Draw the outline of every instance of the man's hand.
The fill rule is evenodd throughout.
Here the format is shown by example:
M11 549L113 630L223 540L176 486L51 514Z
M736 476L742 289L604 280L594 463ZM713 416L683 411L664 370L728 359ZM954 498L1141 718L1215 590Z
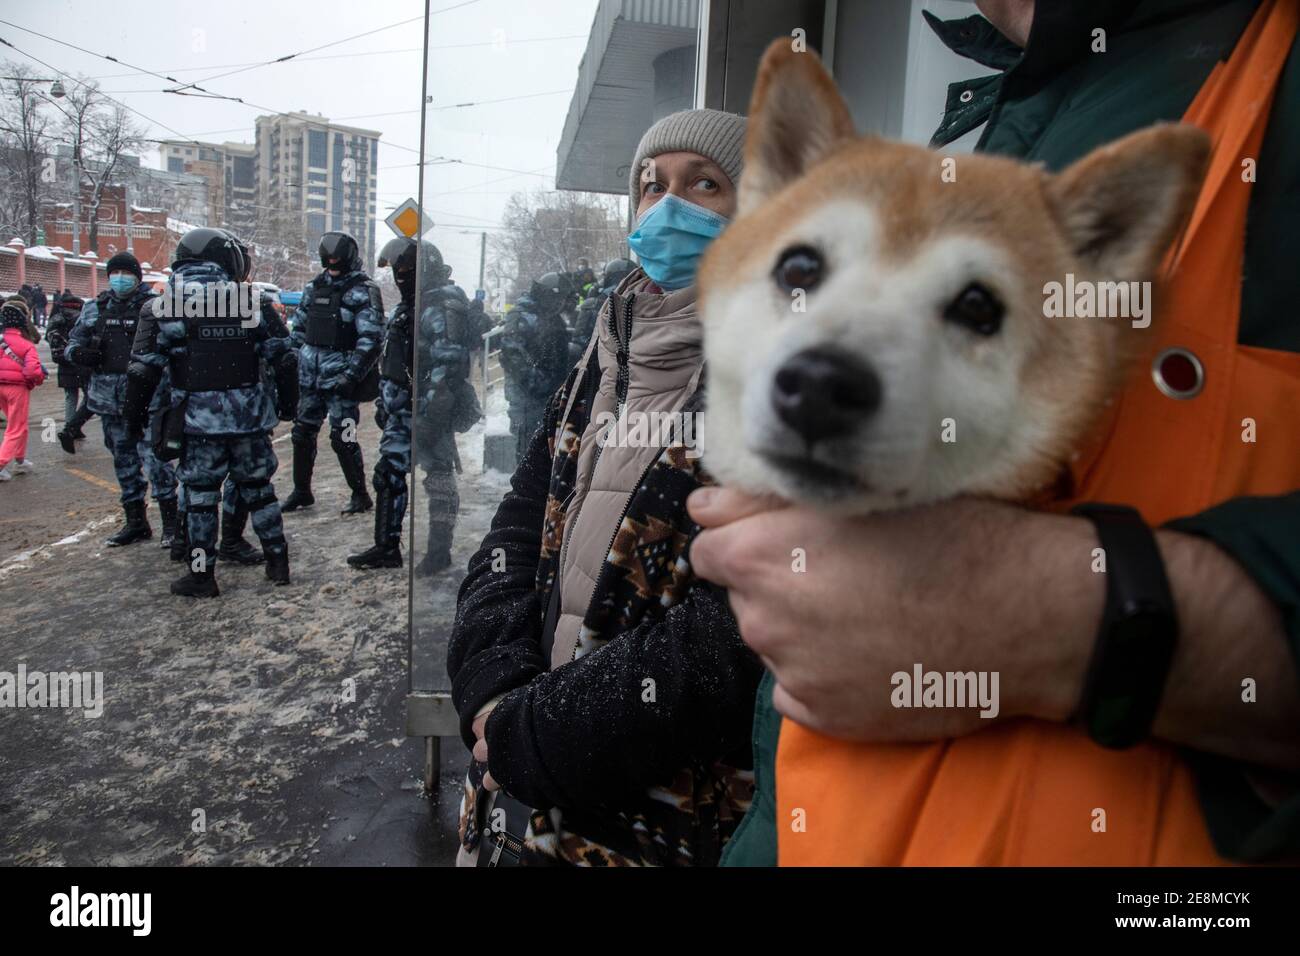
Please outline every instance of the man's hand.
M811 728L842 738L881 741L917 741L962 735L991 726L993 718L980 718L980 707L895 708L891 702L894 673L913 674L914 664L926 671L998 673L997 717L1028 715L1065 720L1076 706L1104 601L1104 579L1090 570L1095 536L1087 521L1034 513L999 503L969 499L867 517L847 518L751 497L733 489L705 489L690 496L690 515L706 528L692 545L691 558L698 574L726 587L742 635L777 677L774 704L783 714Z
M488 746L485 736L485 729L488 718L492 712L491 708L476 717L472 724L472 730L476 737L476 742L472 750L473 758L486 766L488 762ZM482 781L485 788L490 791L495 791L499 789L499 785L492 777L489 771L485 770Z
M780 712L814 729L853 740L922 741L977 731L992 724L974 709L892 707L890 677L898 671L999 672L999 718L1021 715L1056 721L1069 720L1080 701L1104 606L1105 578L1096 565L1097 534L1087 519L1037 512L990 501L967 499L861 518L840 517L754 498L732 489L701 489L688 500L689 513L705 528L690 550L696 573L727 587L742 636L778 678L773 700ZM1162 529L1156 533L1177 610L1181 633L1151 735L1158 739L1285 771L1300 771L1300 688L1277 608L1234 560L1205 539ZM1244 678L1267 682L1269 692L1246 703L1241 692Z
M344 399L352 398L361 378L353 373L352 368L347 368L333 382L332 390L340 397Z

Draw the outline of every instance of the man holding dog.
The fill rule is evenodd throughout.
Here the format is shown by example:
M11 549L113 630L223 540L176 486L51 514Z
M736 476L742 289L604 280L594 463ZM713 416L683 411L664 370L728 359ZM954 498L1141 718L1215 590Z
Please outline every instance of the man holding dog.
M1293 248L1300 174L1300 56L1295 55L1295 0L1050 4L1024 0L979 0L984 17L930 24L953 50L1001 72L952 87L936 147L984 124L978 149L1063 167L1097 146L1159 121L1190 121L1212 133L1217 153L1162 301L1172 313L1153 354L1130 381L1095 440L1064 478L1058 501L1040 510L970 499L849 521L802 507L777 507L728 488L702 488L690 498L691 515L706 528L691 549L697 573L726 587L743 636L769 666L757 708L755 807L727 851L729 863L780 863L1087 863L1105 859L1105 823L1080 819L1078 837L1058 843L1014 832L1015 796L1036 779L1030 766L936 763L914 778L886 769L912 742L984 738L1028 717L1050 728L1078 720L1097 744L1094 768L1104 768L1109 755L1152 741L1180 749L1167 773L1193 773L1204 832L1192 862L1277 860L1297 855L1300 754L1300 459L1294 438L1300 399L1300 325L1293 316L1298 280L1280 258ZM898 658L1001 675L1000 716L988 721L975 709L900 709L891 703L890 676ZM854 747L844 741L886 743L870 787L855 777ZM1133 861L1163 862L1153 848L1168 820L1138 820ZM908 805L914 817L902 831L876 812L884 799ZM959 787L946 818L932 820L943 786ZM807 553L809 573L790 574L791 547ZM1088 502L1132 506L1069 514L1069 506ZM978 789L1001 779L1007 790L981 804ZM928 857L913 853L932 833L945 832ZM806 829L794 833L790 813L806 813ZM1107 573L1089 567L1100 545Z

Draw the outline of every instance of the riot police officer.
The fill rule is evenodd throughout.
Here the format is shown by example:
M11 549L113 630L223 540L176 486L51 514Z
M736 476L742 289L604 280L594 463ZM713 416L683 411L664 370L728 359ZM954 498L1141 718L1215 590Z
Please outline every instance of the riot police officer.
M455 475L457 457L454 433L469 429L482 415L469 378L471 334L468 298L450 279L450 270L434 244L403 237L391 240L381 252L381 261L389 264L402 297L387 324L380 367L383 433L373 477L376 499L374 546L347 559L356 568L401 567L400 533L407 502L407 475L410 471L414 427L417 461L426 471L428 547L416 573L429 575L450 565L452 537L460 503ZM420 291L417 297L417 259Z
M142 283L142 270L133 253L123 251L110 258L106 268L110 288L85 305L68 338L65 360L91 370L87 404L90 411L101 416L105 444L112 456L126 522L106 543L113 548L153 537L146 515L145 473L162 518L164 547L170 544L176 525L177 480L173 468L155 456L139 425L129 422L124 413L130 355L141 310L149 307L156 294Z
M264 553L244 538L249 511L235 481L228 478L222 487L218 558L246 565L255 565L265 561ZM266 362L262 361L262 381L270 396L279 420L291 421L296 413L298 397L297 353L291 349L285 353L281 362L293 366L277 376ZM288 338L289 332L273 304L270 294L264 291L260 295L260 315L273 338ZM185 490L182 482L178 495L179 512L177 533L172 543L171 556L172 561L185 561L189 553L185 530ZM244 263L244 273L237 278L239 282L249 282L252 269L252 256L248 247L233 231L222 229L238 247ZM285 396L278 395L283 388Z
M296 374L287 337L274 335L254 306L245 310L242 301L218 303L220 291L235 288L237 278L247 274L244 252L223 229L199 228L186 233L176 247L168 293L159 307L151 308L153 320L141 322L129 368L126 409L131 419L144 421L147 405L166 368L170 373L171 390L163 434L181 433L179 477L185 486L187 502L186 528L191 561L188 574L170 585L173 595L215 598L220 593L215 579L217 523L222 481L231 477L249 511L266 560L266 576L277 585L289 584L289 560L278 503L271 480L278 465L269 436L277 414L261 376L263 360L283 379Z
M522 458L533 433L541 424L547 403L565 379L571 366L568 349L569 330L561 314L570 295L568 278L552 271L532 282L528 292L520 296L514 309L510 311L500 335L500 362L505 374L505 389L512 431L516 438L517 458Z
M586 349L594 332L600 310L604 303L625 277L635 269L635 265L628 259L617 258L608 261L603 268L598 288L592 290L580 303L570 342L570 358L575 365Z
M299 308L290 322L291 337L299 354L300 397L298 411L292 432L294 490L282 508L286 513L315 504L311 488L319 431L327 413L331 423L330 440L352 495L343 515L369 511L374 504L366 490L362 450L354 434L359 424L360 401L376 397L367 391L371 382L378 385L375 364L381 347L383 308L380 290L364 271L356 239L344 232L326 232L320 240L319 255L323 271L306 286Z

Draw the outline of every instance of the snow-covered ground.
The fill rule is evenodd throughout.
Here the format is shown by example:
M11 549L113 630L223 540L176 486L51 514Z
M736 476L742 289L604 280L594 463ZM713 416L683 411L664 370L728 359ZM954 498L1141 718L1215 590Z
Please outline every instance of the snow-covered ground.
M149 864L349 862L349 843L383 811L429 816L418 786L423 750L404 737L402 701L407 689L407 572L353 572L344 559L372 541L372 516L340 517L347 490L327 442L322 438L315 487L317 506L285 517L294 583L273 588L259 568L218 564L219 600L196 601L171 597L166 585L181 572L153 540L118 550L102 546L117 518L96 518L77 532L27 546L0 566L5 615L0 648L0 672L75 671L103 673L104 715L91 719L76 710L0 708L0 864ZM453 570L416 582L417 664L428 681L446 681L440 670L460 573L484 533L508 480L499 473L482 474L483 423L460 438L462 515L457 528ZM447 778L435 824L395 829L396 839L367 845L369 862L445 862L455 779ZM275 447L282 461L277 486L282 498L290 488L288 429L282 426ZM368 469L373 465L378 433L367 409L360 433ZM442 848L432 860L424 850L433 843Z

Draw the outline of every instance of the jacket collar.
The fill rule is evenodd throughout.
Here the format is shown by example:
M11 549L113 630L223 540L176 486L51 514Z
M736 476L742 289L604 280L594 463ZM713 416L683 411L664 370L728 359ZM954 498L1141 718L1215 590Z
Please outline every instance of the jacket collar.
M662 291L639 269L627 277L609 297L608 310L602 310L597 330L603 365L613 365L620 346L610 326L609 316L612 312L618 317L619 335L623 335L625 302L632 301L632 335L626 358L629 364L661 368L698 365L702 357L702 327L696 309L696 286L668 292Z
M923 15L940 40L957 54L1003 73L1002 97L1026 95L1090 53L1097 28L1110 32L1131 18L1135 20L1175 16L1187 9L1212 5L1221 0L1151 0L1138 4L1128 0L1092 0L1088 3L1066 3L1050 0L1037 0L1027 46L1022 50L1004 36L981 15L945 21L924 10Z

